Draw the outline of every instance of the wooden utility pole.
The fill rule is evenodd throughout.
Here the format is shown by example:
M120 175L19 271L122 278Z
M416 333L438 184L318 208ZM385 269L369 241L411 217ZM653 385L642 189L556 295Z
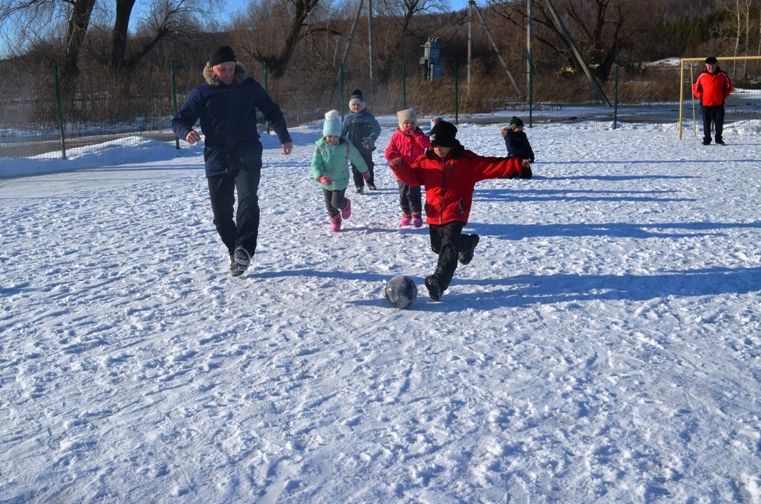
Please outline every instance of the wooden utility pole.
M372 0L368 0L368 34L369 56L369 64L370 78L373 88L375 88L376 82L376 78L374 48L373 12L373 7Z
M516 92L518 96L521 96L521 92L505 61L502 56L500 51L492 34L485 22L479 10L476 6L474 0L470 0L477 15L478 15L480 23L486 34L498 59L503 67Z
M529 107L530 115L531 111L533 92L533 83L532 79L533 73L533 56L531 46L532 9L532 0L526 0L527 4L526 11L527 15L526 24L527 71L526 78L527 76L527 103ZM529 120L529 125L531 125L531 117Z

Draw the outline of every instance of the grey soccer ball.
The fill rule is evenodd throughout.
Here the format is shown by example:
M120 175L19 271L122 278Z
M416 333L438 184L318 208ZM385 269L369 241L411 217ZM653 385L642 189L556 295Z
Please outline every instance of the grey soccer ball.
M410 307L417 297L417 286L411 278L403 275L398 275L389 280L386 284L384 292L386 298L391 305L397 308L404 309Z

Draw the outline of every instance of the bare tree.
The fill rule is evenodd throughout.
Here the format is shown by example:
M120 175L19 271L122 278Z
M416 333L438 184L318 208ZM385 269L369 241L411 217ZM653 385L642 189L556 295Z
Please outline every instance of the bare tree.
M146 42L133 54L128 56L127 52L129 36L128 30L133 8L136 0L116 0L116 9L114 23L111 33L111 43L109 65L112 73L132 72L138 64L160 41L181 31L189 24L191 18L195 15L203 12L196 0L156 0L152 5L147 19L143 27L143 31L147 32ZM214 5L212 0L210 7Z
M276 79L283 76L299 42L310 33L310 26L306 23L310 15L319 5L319 0L254 0L250 7L249 17L245 25L240 27L240 31L248 34L242 44L246 53L258 61L267 65L271 76Z
M554 3L568 24L568 28L583 54L588 65L603 82L607 79L619 53L625 47L634 43L630 38L633 31L632 26L636 17L636 9L645 10L647 2L641 1L635 3L631 0L565 0ZM536 28L532 34L537 41L554 53L561 56L574 69L577 65L570 49L564 44L562 31L554 22L545 1L533 0L533 21ZM526 12L524 3L507 0L489 0L489 4L496 14L521 28L525 26Z

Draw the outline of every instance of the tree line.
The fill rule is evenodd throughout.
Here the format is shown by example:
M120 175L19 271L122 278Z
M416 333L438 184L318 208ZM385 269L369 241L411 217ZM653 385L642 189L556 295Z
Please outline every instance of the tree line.
M396 86L402 73L420 77L421 46L431 39L442 45L442 71L449 73L464 69L469 54L475 76L504 79L498 65L501 56L516 73L526 72L527 0L488 0L477 3L484 27L465 10L451 11L444 0L254 0L234 19L221 19L218 14L225 0L152 0L140 16L135 12L136 0L0 0L0 26L5 34L13 34L6 61L30 62L36 72L45 72L53 62L60 66L63 91L71 97L83 87L83 73L95 72L122 84L114 88L134 93L136 84L149 87L154 76L171 62L177 65L183 86L193 85L207 56L217 44L233 44L240 59L262 78L264 72L283 93L326 94L326 87L335 87L340 70L343 78L379 89ZM579 62L568 42L569 37L599 82L608 82L616 65L634 70L643 62L678 56L761 54L761 0L532 0L532 60L535 71L547 83L540 93L575 96L583 86Z

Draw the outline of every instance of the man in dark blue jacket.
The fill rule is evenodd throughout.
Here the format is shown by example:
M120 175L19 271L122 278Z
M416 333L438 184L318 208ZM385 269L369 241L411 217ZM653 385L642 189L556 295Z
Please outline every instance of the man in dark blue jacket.
M286 155L292 151L292 143L282 111L258 82L248 76L243 66L236 62L235 54L230 46L221 46L212 55L202 72L207 83L198 86L189 94L185 102L172 121L173 133L193 145L202 138L193 128L198 119L205 138L204 149L205 169L215 226L230 255L230 269L232 276L238 276L245 272L256 249L260 214L257 194L262 166L262 147L257 129L256 108L260 111L276 133ZM233 219L236 189L238 200L237 210Z

